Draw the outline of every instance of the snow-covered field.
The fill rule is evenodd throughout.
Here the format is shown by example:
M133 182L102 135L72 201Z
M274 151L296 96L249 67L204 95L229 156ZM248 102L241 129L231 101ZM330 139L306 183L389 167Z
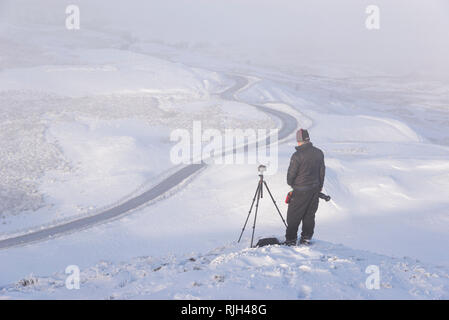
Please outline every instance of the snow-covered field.
M211 165L159 200L112 221L41 242L0 250L0 298L26 299L313 299L449 299L449 119L449 84L443 81L427 80L410 76L396 77L378 73L375 77L354 69L348 77L312 75L310 66L306 72L247 62L218 54L213 49L163 43L122 33L85 28L69 38L63 26L2 22L0 31L0 240L100 212L143 192L166 177L176 167L170 161L170 132L176 128L191 129L193 121L201 121L204 128L274 128L278 122L251 104L263 104L295 116L300 126L309 129L314 144L323 149L327 166L325 192L332 196L332 202L321 202L317 217L314 245L310 247L272 247L249 249L250 225L239 245L236 241L247 214L258 180L255 165ZM284 216L287 208L282 199L289 190L284 178L295 143L292 136L279 146L278 171L266 178ZM263 198L255 236L283 236L283 226L269 198ZM219 94L234 84L232 73L254 80L252 84L236 94L236 101L225 100ZM81 290L67 290L65 269L71 264L81 268ZM371 291L366 286L368 266L378 266L380 273L380 289Z

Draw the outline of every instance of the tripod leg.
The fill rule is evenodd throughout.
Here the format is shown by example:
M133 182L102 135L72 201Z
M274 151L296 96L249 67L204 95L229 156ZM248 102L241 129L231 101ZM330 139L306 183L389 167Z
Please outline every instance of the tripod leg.
M256 205L254 220L252 233L251 242L251 249L253 246L253 242L255 230L257 215L258 211L259 201L262 195L263 184L261 182L260 184L259 191L258 193Z
M287 226L287 225L278 207L274 198L271 193L270 189L269 189L267 184L265 180L264 183L264 184L274 204L283 222L286 228Z
M247 217L241 232L240 236L238 240L238 244L239 243L246 227L248 221L253 207L257 196L259 192L260 187L261 189L261 184L259 183L256 189L255 195L254 195L250 209Z

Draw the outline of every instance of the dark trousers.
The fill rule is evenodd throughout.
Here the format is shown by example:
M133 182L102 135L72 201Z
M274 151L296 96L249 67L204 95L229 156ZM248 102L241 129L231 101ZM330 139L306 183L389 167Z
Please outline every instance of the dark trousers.
M305 191L298 191L294 190L292 196L292 197L288 206L287 217L286 241L296 241L299 226L302 221L302 230L301 237L310 240L313 236L315 224L315 214L318 208L319 199L318 197L319 191L315 190Z

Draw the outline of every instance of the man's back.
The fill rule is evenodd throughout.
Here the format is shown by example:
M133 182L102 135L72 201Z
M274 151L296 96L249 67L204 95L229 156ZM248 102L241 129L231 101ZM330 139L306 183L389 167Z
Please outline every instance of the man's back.
M292 155L287 175L287 182L294 190L305 191L314 189L321 190L323 186L325 173L324 154L319 148L314 147L312 143L309 142L296 147L296 152Z

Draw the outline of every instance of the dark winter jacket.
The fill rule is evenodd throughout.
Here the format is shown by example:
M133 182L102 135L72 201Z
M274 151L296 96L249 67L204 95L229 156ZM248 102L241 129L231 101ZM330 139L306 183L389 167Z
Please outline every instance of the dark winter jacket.
M311 142L306 143L306 144L296 147L296 152L292 155L287 175L287 182L294 190L301 191L305 191L314 189L321 191L324 183L325 171L324 155L321 150L313 146Z

